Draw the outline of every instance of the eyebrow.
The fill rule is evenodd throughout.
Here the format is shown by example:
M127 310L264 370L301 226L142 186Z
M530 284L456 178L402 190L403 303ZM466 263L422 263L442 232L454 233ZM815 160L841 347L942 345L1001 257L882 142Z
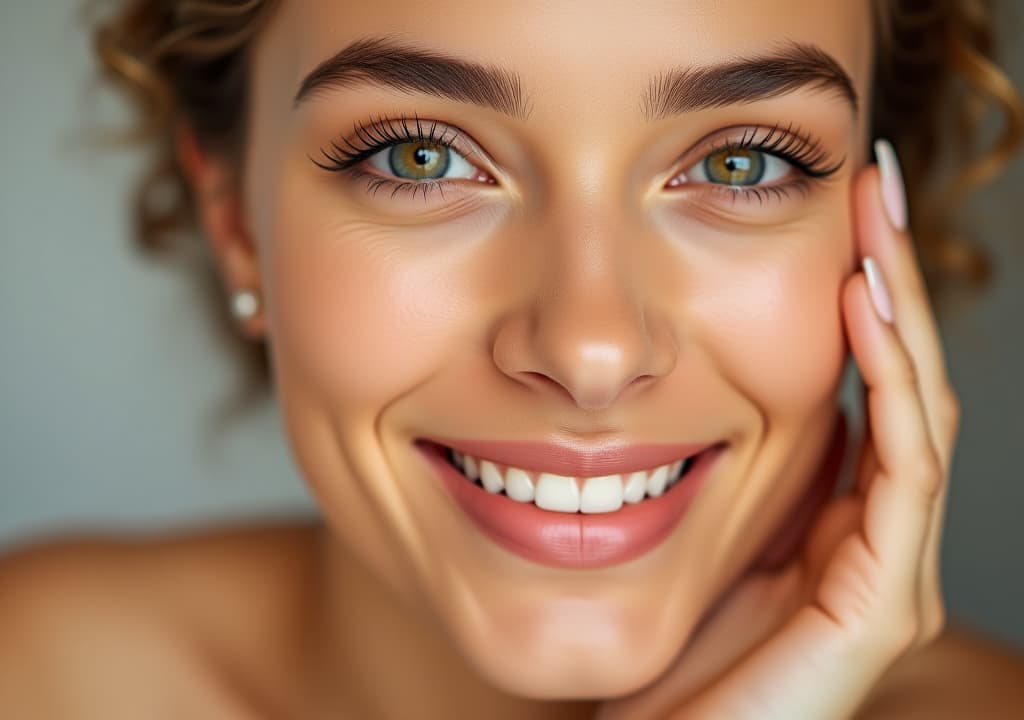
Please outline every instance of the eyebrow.
M400 91L428 94L455 101L476 104L521 119L528 117L529 109L518 74L493 65L485 65L432 50L406 45L387 37L371 37L356 41L324 61L305 77L294 99L293 107L297 107L308 97L321 90L364 84L384 85Z
M508 69L476 62L399 42L387 36L360 38L321 63L304 78L293 100L294 108L316 94L333 89L365 85L382 85L399 91L425 94L454 101L478 105L523 120L530 115L531 107L519 75ZM818 47L799 43L789 43L768 54L712 65L673 69L655 77L641 97L640 111L648 122L702 109L749 103L806 88L836 92L848 101L855 114L858 107L858 98L852 80L837 61Z
M805 88L836 93L848 102L854 115L858 112L859 100L853 82L849 75L833 57L816 46L792 42L770 53L710 66L673 69L655 78L641 100L641 113L650 121L697 110L749 103L786 94Z

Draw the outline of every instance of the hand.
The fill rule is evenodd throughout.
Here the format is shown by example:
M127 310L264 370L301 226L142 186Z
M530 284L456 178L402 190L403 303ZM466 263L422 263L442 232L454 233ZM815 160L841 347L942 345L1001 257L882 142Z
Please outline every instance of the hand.
M815 517L803 544L787 566L770 572L758 571L743 578L718 604L672 667L655 683L633 695L601 704L596 720L677 720L699 718L814 720L851 717L893 662L934 640L945 624L939 577L939 548L949 467L959 420L959 405L947 379L938 333L908 235L889 221L882 197L879 169L872 165L856 179L858 243L863 256L872 256L891 290L892 325L883 320L873 305L865 273L855 273L843 287L842 306L849 341L867 389L867 419L858 461L856 486L850 493L831 500ZM841 422L822 474L830 491L845 437L845 424Z

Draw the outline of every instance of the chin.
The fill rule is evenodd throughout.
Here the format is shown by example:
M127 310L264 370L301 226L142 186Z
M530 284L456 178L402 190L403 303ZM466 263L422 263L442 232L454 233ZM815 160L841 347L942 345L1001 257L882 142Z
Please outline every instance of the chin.
M689 637L697 618L681 618L677 607L675 617L669 618L658 598L626 608L583 598L561 598L548 601L532 607L506 607L500 615L494 612L459 613L464 621L454 631L457 644L477 673L490 684L512 695L537 700L595 700L621 697L651 684L667 669Z

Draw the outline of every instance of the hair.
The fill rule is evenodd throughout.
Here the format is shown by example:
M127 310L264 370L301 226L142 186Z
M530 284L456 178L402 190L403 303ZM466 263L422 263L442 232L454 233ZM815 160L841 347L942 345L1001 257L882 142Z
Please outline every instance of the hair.
M870 137L885 137L893 143L904 171L911 225L932 300L941 308L950 288L980 289L988 283L992 268L984 251L956 228L956 212L970 192L993 178L1014 154L1024 135L1024 105L1008 78L995 63L994 3L985 0L873 0L876 44ZM163 255L184 243L196 243L196 200L175 155L175 132L183 122L192 128L201 149L228 161L240 178L246 137L250 57L255 39L278 4L278 0L121 0L116 11L97 24L94 38L103 77L127 96L138 115L133 139L151 147L156 154L134 191L134 229L139 247L147 254ZM263 344L246 340L232 328L217 276L210 267L203 280L231 346L245 359L244 398L269 385L269 365ZM990 131L992 119L1001 120L996 133Z

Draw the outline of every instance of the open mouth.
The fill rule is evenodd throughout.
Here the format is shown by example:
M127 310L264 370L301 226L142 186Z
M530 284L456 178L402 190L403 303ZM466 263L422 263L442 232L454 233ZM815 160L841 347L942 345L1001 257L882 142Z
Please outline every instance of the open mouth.
M477 457L445 447L445 459L468 480L492 494L502 495L518 503L531 503L544 510L566 513L605 513L618 511L624 504L636 505L646 499L660 497L686 476L694 465L701 453L645 470L589 477L572 477L550 472L524 469Z
M662 544L677 527L726 448L726 444L699 444L646 448L634 446L629 455L617 453L601 459L546 452L544 447L532 453L520 446L512 449L535 468L524 468L484 457L513 454L509 444L460 441L463 446L476 445L478 454L469 454L469 446L458 450L434 440L418 439L416 445L455 503L478 530L505 549L530 561L562 569L602 568L636 559ZM550 471L557 467L562 473L577 472L575 478Z

